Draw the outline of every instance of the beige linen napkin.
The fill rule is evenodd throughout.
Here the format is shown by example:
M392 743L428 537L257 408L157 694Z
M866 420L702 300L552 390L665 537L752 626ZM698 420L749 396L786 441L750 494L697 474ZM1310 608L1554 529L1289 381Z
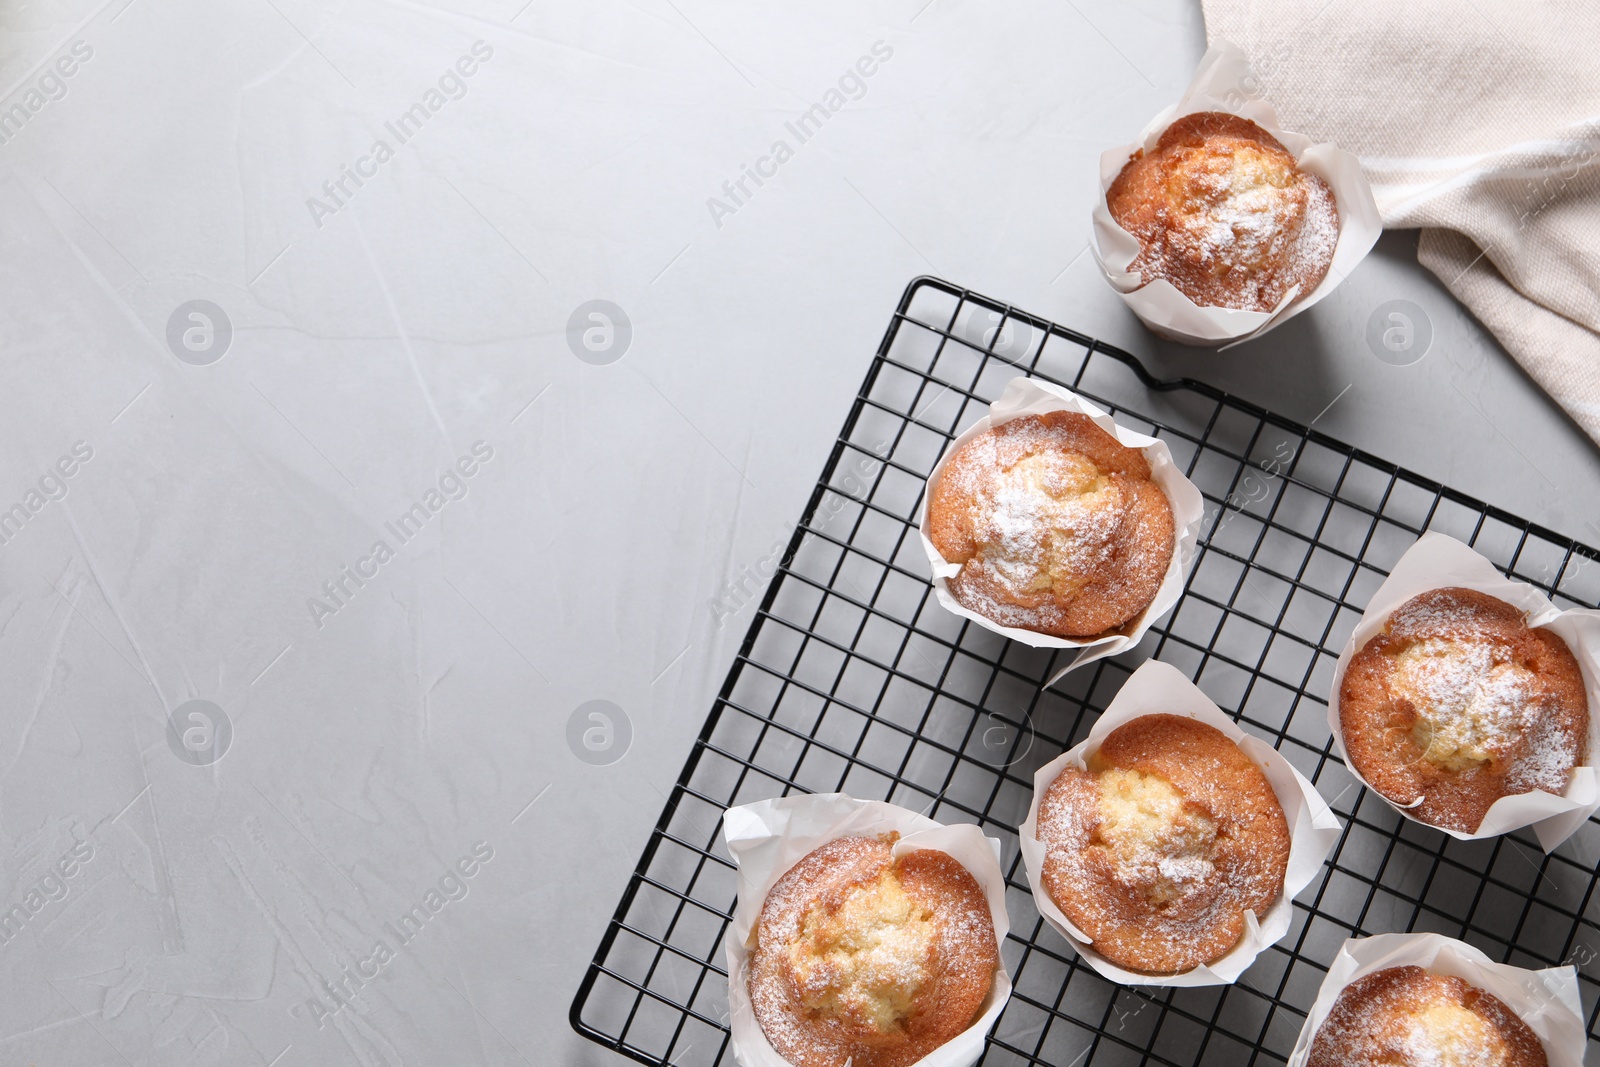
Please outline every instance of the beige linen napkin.
M1600 58L1600 2L1586 0L1202 0L1208 36L1231 41L1246 51L1259 76L1259 93L1277 108L1284 125L1333 142L1359 155L1387 228L1422 228L1419 257L1498 339L1533 378L1600 443Z

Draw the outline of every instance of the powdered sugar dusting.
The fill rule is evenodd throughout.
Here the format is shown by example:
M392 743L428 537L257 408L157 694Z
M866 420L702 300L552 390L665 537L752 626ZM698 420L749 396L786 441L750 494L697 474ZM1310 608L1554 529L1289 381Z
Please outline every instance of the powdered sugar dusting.
M1114 768L1101 772L1097 780L1099 823L1097 834L1113 861L1116 881L1139 890L1156 908L1172 902L1215 875L1216 867L1210 856L1217 837L1216 821L1185 804L1183 794L1162 778Z
M1278 217L1282 208L1281 190L1269 183L1252 184L1240 181L1233 173L1197 173L1190 182L1189 197L1182 206L1186 213L1178 218L1202 260L1225 270L1238 269L1249 273L1276 254L1286 242Z
M1495 998L1459 979L1429 973L1414 965L1379 970L1353 982L1343 990L1315 1036L1308 1059L1308 1067L1530 1067L1546 1062L1537 1040L1525 1024Z
M981 495L981 506L974 511L974 533L980 544L981 567L1008 589L1019 594L1054 591L1059 595L1074 596L1098 570L1112 560L1121 523L1122 492L1081 455L1051 451L1028 456L996 476Z
M1299 169L1292 155L1258 125L1231 115L1201 112L1182 117L1169 128L1152 154L1132 159L1112 189L1112 209L1121 224L1138 238L1142 249L1129 268L1149 280L1166 278L1199 305L1270 311L1298 284L1304 298L1326 274L1339 238L1339 216L1331 188L1321 177Z
M807 1011L828 1012L870 1019L877 1028L889 1032L902 1023L915 997L927 981L934 934L931 914L915 907L889 878L852 890L833 917L814 902L802 923L800 938L788 947L789 962L797 979L800 1003Z
M1411 704L1418 720L1412 736L1425 759L1455 772L1482 765L1504 776L1507 795L1541 789L1558 795L1566 789L1572 768L1581 757L1583 733L1566 730L1556 691L1525 656L1513 631L1525 625L1519 613L1502 602L1462 600L1463 592L1446 588L1415 596L1392 615L1389 626L1396 644L1391 694Z
M1145 899L1149 907L1141 919L1149 931L1171 941L1186 939L1213 923L1216 909L1238 908L1238 897L1246 882L1238 868L1219 866L1211 859L1210 848L1216 837L1216 824L1198 812L1186 812L1183 796L1171 784L1154 777L1171 794L1150 807L1151 822L1159 824L1140 834L1132 826L1103 825L1104 798L1111 789L1102 787L1098 773L1068 770L1063 773L1083 778L1084 786L1072 789L1067 802L1040 806L1037 836L1063 870L1073 872L1083 898L1099 893L1082 861L1089 848L1104 849L1114 881ZM1224 767L1218 762L1202 772L1221 775ZM1169 906L1183 898L1189 898L1185 907Z
M1003 625L1047 631L1062 624L1064 606L1093 584L1115 573L1130 538L1138 532L1132 497L1120 475L1105 471L1073 446L1075 436L1034 417L1005 423L1002 431L980 434L964 446L962 463L949 465L944 475L958 494L971 501L968 525L976 550L964 563L958 598L972 609Z
M1282 862L1251 846L1255 809L1232 810L1226 793L1199 803L1164 776L1113 766L1098 766L1094 755L1087 770L1065 769L1047 791L1038 809L1036 834L1046 848L1046 886L1058 906L1109 958L1127 968L1133 957L1192 961L1179 967L1133 964L1132 968L1172 973L1224 956L1243 932L1243 912L1264 910L1282 890ZM1200 746L1183 748L1184 776L1199 782L1219 783L1238 779L1240 765Z
M1416 642L1397 656L1393 688L1416 707L1422 736L1417 739L1427 758L1455 769L1472 762L1506 762L1520 755L1524 739L1543 710L1538 701L1539 683L1533 672L1509 660L1505 648L1487 642L1431 638Z
M834 1066L852 1060L859 1067L900 1067L922 1057L944 1039L928 1044L930 1028L916 1023L920 995L948 1007L947 982L986 992L998 961L994 925L978 883L947 855L920 849L894 860L891 850L897 833L878 838L846 837L827 843L801 859L769 892L752 938L749 990L760 1027L775 1049L794 1064ZM908 889L908 865L918 866L921 884L926 885L930 865L935 880L955 878L964 888L940 896L937 908L924 894ZM970 1020L943 1019L939 1026L964 1029Z
M1332 190L1322 179L1312 176L1313 180L1309 183L1305 214L1296 240L1291 251L1291 272L1296 275L1309 274L1316 277L1323 264L1331 263L1339 237L1339 221ZM1300 296L1308 295L1303 291Z
M1244 306L1272 307L1282 298L1294 278L1319 278L1331 259L1338 237L1338 219L1330 188L1317 176L1301 175L1303 194L1297 198L1269 180L1252 180L1248 174L1203 172L1192 178L1187 213L1171 216L1178 229L1170 243L1152 244L1141 264L1160 277L1184 270L1168 258L1178 257L1199 266L1209 276L1225 278Z
M1452 1004L1442 1003L1431 1005L1408 1018L1400 1043L1409 1063L1419 1067L1493 1067L1507 1062L1505 1044L1485 1020L1465 1008Z

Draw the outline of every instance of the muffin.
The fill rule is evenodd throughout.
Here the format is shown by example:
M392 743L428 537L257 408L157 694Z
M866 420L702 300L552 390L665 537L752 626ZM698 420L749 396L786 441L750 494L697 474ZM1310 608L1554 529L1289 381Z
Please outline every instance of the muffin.
M1140 242L1140 251L1127 270L1141 274L1144 284L1164 277L1196 304L1260 312L1272 311L1292 288L1299 285L1298 298L1313 292L1330 267L1339 233L1339 215L1332 191L1324 179L1300 169L1291 153L1265 129L1247 119L1224 112L1199 112L1182 117L1166 129L1151 152L1136 151L1107 191L1107 207L1117 223Z
M1547 1055L1534 1031L1501 1000L1459 978L1429 972L1415 965L1381 969L1350 984L1341 992L1313 1040L1306 1067L1546 1067Z
M922 848L895 859L892 852L897 833L874 838L845 836L809 852L772 886L751 936L749 991L756 1020L774 1049L796 1067L901 1067L915 1062L967 1029L980 1013L1000 962L996 935L985 894L971 874L947 853Z
M1123 446L1085 414L1061 411L1018 417L977 435L956 450L930 491L928 536L942 558L962 569L948 580L948 590L958 603L998 623L1064 638L1090 638L1112 631L1138 618L1156 597L1174 552L1175 526L1170 502L1151 478L1150 465L1140 450Z
M1541 790L1558 795L1565 792L1573 768L1585 759L1589 717L1586 689L1576 658L1560 637L1546 630L1530 628L1522 611L1492 596L1466 588L1451 587L1427 591L1405 602L1351 658L1339 690L1339 729L1353 768L1380 794L1421 822L1465 833L1475 833L1491 805L1501 797Z
M1036 834L1046 849L1041 881L1050 898L1104 957L1124 969L1154 975L1176 974L1217 961L1237 945L1246 929L1245 912L1265 913L1283 890L1292 837L1282 808L1266 776L1224 733L1204 723L1178 715L1154 714L1132 719L1107 735L1083 771L1068 766L1047 789L1039 808Z

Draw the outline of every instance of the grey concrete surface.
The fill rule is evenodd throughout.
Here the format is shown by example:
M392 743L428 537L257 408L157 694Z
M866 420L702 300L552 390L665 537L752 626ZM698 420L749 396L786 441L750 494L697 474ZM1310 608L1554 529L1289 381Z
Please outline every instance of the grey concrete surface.
M422 0L46 0L0 5L0 69L28 117L0 130L0 329L9 387L0 403L0 505L29 513L0 548L0 887L8 907L42 901L0 951L0 1064L613 1064L621 1061L568 1030L570 999L750 618L711 607L723 584L764 557L799 514L900 292L911 276L932 272L1135 351L1158 373L1198 377L1572 535L1598 541L1596 451L1414 259L1415 234L1391 233L1331 298L1268 337L1220 355L1160 344L1125 311L1084 253L1098 151L1127 139L1182 91L1205 40L1191 0L1066 5L929 0L793 5ZM1397 296L1423 306L1435 332L1429 355L1408 368L1381 363L1362 339L1375 308ZM592 699L621 708L632 738L608 766L579 759L568 723ZM620 306L632 328L621 358L583 348L581 306L600 298ZM802 141L787 126L833 90L846 99ZM724 188L758 165L773 174L734 201ZM369 975L343 1008L323 984Z

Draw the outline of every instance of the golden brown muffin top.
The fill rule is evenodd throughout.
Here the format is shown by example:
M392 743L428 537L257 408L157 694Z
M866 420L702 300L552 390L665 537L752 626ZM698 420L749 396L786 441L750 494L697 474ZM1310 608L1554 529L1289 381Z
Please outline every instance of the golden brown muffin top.
M1589 709L1581 671L1571 651L1556 634L1528 627L1522 611L1492 596L1466 588L1450 587L1425 592L1405 602L1352 658L1341 683L1339 712L1342 738L1354 768L1381 794L1424 823L1475 833L1491 805L1501 797L1540 789L1558 795L1565 791L1572 769L1586 757Z
M894 859L892 851L898 833L875 838L844 837L813 850L781 877L768 894L752 938L749 986L755 1017L776 1051L796 1067L902 1067L919 1059L968 1028L979 1013L999 965L998 944L986 898L974 877L949 854L924 848Z
M1152 479L1149 464L1140 450L1124 446L1083 413L1055 412L1015 418L971 438L953 455L931 488L928 536L945 560L963 567L948 583L951 594L963 605L999 623L1063 637L1093 637L1126 624L1149 606L1164 578L1174 550L1175 528L1169 501Z
M1293 285L1300 285L1299 298L1311 293L1327 272L1338 239L1339 219L1333 195L1324 179L1301 170L1285 147L1253 121L1223 112L1199 112L1177 119L1162 135L1151 153L1135 152L1106 193L1112 218L1139 241L1142 249L1128 270L1140 273L1145 283L1164 277L1197 304L1263 312L1272 310Z
M1547 1057L1537 1035L1503 1001L1459 978L1429 972L1415 965L1382 969L1353 982L1342 991L1313 1039L1307 1067L1546 1067Z
M1290 848L1290 833L1282 807L1265 775L1224 733L1204 723L1179 715L1153 714L1133 719L1109 733L1084 770L1067 767L1048 788L1038 812L1037 832L1047 851L1041 882L1052 900L1103 956L1125 969L1152 974L1174 974L1215 962L1235 947L1246 929L1245 911L1263 914L1282 892Z

